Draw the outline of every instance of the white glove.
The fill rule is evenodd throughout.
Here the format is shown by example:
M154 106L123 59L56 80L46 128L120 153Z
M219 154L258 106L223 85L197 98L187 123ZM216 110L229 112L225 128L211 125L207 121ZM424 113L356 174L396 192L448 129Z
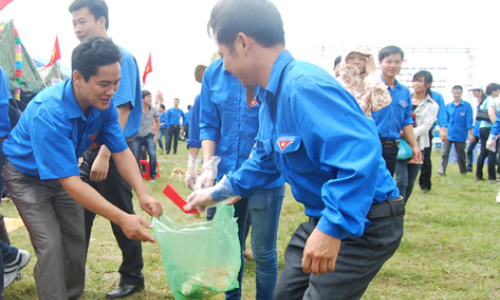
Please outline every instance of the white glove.
M229 181L225 175L224 175L222 179L214 186L207 188L194 191L191 195L188 196L186 200L188 203L185 207L186 211L195 208L200 211L204 211L205 208L218 204L230 202L231 203L240 199L235 193ZM235 200L234 197L238 197Z
M197 177L198 166L201 159L190 154L188 154L188 164L187 168L185 181L187 186L190 190L194 191L196 181Z
M213 186L214 181L217 176L218 170L218 165L220 162L221 158L217 156L213 156L211 159L203 163L202 167L202 171L199 177L196 179L195 190L203 188L205 188Z
M486 144L486 149L493 152L497 152L496 151L497 136L490 134Z

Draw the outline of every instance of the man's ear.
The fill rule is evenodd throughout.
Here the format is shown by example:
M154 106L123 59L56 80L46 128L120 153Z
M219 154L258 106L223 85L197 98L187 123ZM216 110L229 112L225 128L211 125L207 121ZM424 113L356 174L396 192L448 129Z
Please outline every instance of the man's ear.
M106 22L107 22L105 17L103 16L101 16L97 21L102 29L106 31Z
M245 55L248 52L251 47L252 42L251 38L244 33L243 32L239 32L237 36L235 41L235 45L237 48L238 49L242 49Z
M77 70L74 70L72 75L73 83L76 85L81 85L83 83L84 79L84 78L81 73Z

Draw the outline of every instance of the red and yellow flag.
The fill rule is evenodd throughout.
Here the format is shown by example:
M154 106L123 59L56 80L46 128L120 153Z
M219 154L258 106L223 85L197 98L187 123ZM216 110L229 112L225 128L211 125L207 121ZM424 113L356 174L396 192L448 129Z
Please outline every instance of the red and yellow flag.
M151 61L151 52L150 52L146 67L145 68L145 69L142 80L143 81L143 85L145 84L147 75L153 71Z
M0 10L1 10L10 3L14 1L12 0L0 0Z
M52 53L51 58L49 62L44 68L45 69L47 68L60 59L61 57L58 40L58 37L56 36L55 44Z

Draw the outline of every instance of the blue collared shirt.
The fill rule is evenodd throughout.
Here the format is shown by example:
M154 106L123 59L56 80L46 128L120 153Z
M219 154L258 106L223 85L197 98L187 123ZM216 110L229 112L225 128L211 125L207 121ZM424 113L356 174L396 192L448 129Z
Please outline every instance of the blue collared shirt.
M172 107L167 112L167 114L166 119L169 126L176 125L181 125L180 120L181 116L184 120L184 114L182 110L178 108L179 109L176 109Z
M411 117L411 113L413 109L411 98L411 94L408 88L399 83L396 79L394 89L391 89L388 85L388 90L392 99L391 104L381 110L372 113L372 116L375 121L380 139L390 141L398 139L401 137L400 132L404 126L414 123ZM385 84L385 81L382 77L381 79Z
M441 94L434 91L432 91L432 98L439 106L438 121L440 126L442 127L446 127L447 125L446 120L447 122L446 113L446 108L443 97Z
M168 124L166 118L167 115L166 112L162 112L164 113L159 113L159 117L160 129L168 128ZM164 125L161 125L162 124Z
M189 126L190 124L191 115L191 111L187 111L189 112L184 113L184 117L183 120L184 126Z
M130 113L124 131L126 138L131 138L137 135L139 130L142 116L142 95L140 77L136 60L133 55L122 47L118 46L122 54L121 65L121 76L119 88L113 97L113 102L116 107L130 102Z
M80 175L77 160L96 138L100 144L105 144L112 153L118 153L128 148L123 132L119 123L117 109L112 101L107 110L100 110L94 107L90 107L87 116L84 115L73 93L71 78L64 82L44 89L28 104L19 121L2 145L5 154L18 171L33 176L39 176L41 180L62 178Z
M9 83L9 78L7 74L0 65L0 137L4 137L7 136L11 129L11 125L9 115L9 99L12 97L9 88L10 84Z
M189 129L189 137L187 141L187 146L190 147L201 148L200 133L199 119L200 109L200 95L197 95L195 99L194 105L191 108L190 113L191 117Z
M202 90L200 98L200 140L211 140L217 142L216 155L221 157L221 162L219 163L217 179L220 180L224 175L232 171L236 171L251 154L259 128L259 115L260 103L256 100L249 106L246 101L246 90L236 78L224 69L222 59L218 59L208 66L204 74L202 84ZM275 178L277 181L268 183L267 187L271 188L284 184L283 179Z
M352 95L343 88L334 78L321 68L308 63L295 61L290 53L285 50L279 56L273 65L267 88L261 89L259 97L263 101L259 117L260 125L257 144L251 156L238 171L229 175L229 181L238 196L248 197L262 186L282 175L289 184L296 200L304 204L306 215L320 219L317 228L328 235L342 239L350 235L361 236L369 223L366 216L372 204L388 200L399 195L394 180L391 176L382 157L382 150L374 121L366 116Z
M448 136L448 140L454 142L466 142L468 134L468 129L473 129L473 116L471 104L463 100L457 105L453 102L446 105L447 129Z

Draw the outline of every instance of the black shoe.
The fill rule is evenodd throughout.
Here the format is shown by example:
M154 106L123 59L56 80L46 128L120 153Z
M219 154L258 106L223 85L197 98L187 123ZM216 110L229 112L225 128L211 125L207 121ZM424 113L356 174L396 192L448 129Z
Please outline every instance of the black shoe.
M127 297L133 294L141 291L144 290L144 283L136 285L131 285L121 284L117 286L114 290L107 294L106 298L111 299L118 299Z

